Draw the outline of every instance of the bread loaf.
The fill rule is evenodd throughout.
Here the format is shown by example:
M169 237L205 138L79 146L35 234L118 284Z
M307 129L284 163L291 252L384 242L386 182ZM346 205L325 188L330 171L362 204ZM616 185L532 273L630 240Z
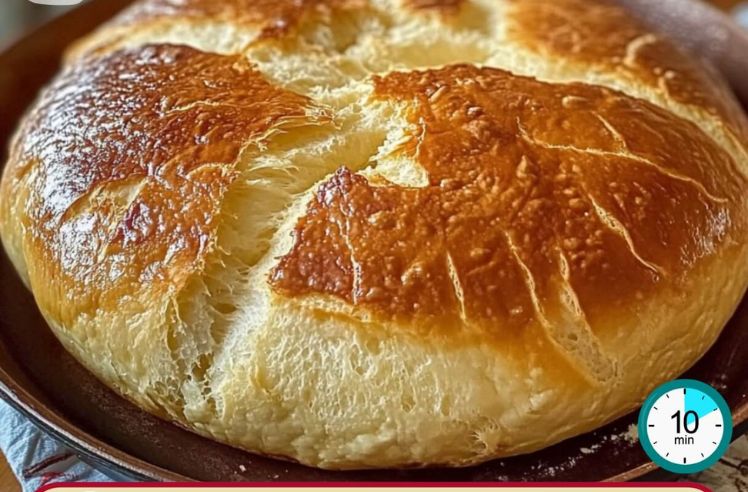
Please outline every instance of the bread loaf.
M682 373L706 352L733 312L748 286L748 122L719 76L640 25L611 1L595 0L142 0L69 50L63 68L27 114L13 142L0 189L0 230L4 246L56 336L79 361L115 390L148 411L230 445L323 468L462 466L535 450L594 429L636 408L653 387Z

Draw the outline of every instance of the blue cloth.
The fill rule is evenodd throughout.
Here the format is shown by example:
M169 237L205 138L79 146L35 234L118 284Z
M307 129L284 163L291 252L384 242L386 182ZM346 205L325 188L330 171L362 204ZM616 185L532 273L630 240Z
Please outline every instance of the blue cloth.
M744 27L748 28L748 2L745 2L736 8L735 12L735 16L739 24Z
M43 485L58 482L110 482L109 478L81 461L69 448L61 444L41 431L27 419L0 399L0 451L6 458L11 468L21 484L24 492L35 492Z

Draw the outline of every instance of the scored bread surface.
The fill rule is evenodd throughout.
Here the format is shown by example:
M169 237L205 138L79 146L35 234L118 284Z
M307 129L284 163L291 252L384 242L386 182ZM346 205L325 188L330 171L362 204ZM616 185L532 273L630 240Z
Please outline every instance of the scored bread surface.
M634 409L653 387L682 373L710 348L748 286L748 122L720 77L637 24L613 2L576 0L142 0L69 50L62 70L27 115L14 140L0 190L0 230L5 248L58 338L72 354L108 385L149 411L230 445L332 469L442 465L459 466L532 451L596 428Z

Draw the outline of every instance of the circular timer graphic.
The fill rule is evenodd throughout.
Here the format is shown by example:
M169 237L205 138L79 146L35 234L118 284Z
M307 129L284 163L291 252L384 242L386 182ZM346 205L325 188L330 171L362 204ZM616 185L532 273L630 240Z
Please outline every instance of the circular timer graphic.
M646 400L639 414L638 429L641 443L646 453L656 464L669 471L676 473L693 473L701 471L713 465L726 451L730 443L732 432L732 417L728 406L723 397L711 386L696 380L682 379L669 382L656 389Z

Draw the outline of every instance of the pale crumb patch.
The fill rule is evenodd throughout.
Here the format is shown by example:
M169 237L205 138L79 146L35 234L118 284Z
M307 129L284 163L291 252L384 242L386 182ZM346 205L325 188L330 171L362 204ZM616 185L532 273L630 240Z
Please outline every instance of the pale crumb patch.
M626 432L622 436L626 441L633 444L639 441L638 428L636 424L630 424Z
M656 43L659 39L653 34L645 34L634 39L626 46L626 53L623 59L623 64L628 67L633 68L637 67L637 60L639 53L644 47Z

